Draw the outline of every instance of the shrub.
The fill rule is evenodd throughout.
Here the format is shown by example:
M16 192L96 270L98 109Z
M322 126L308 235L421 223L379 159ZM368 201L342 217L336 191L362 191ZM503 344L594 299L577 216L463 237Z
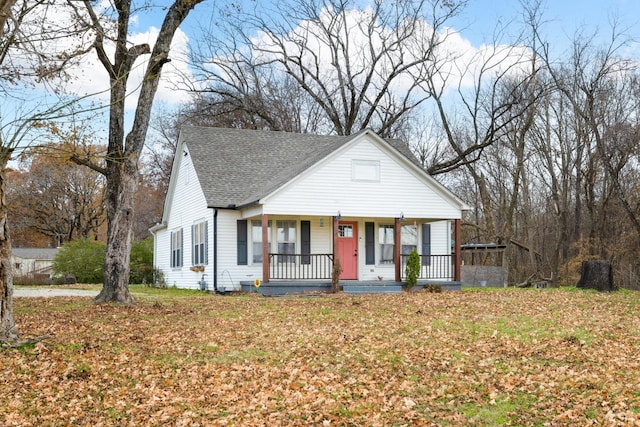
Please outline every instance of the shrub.
M418 278L420 273L420 257L415 248L409 255L406 266L405 270L406 284L409 289L413 288L417 283Z
M84 238L76 241L65 243L55 257L53 261L53 272L57 276L73 275L79 283L103 283L103 269L106 251L106 246L104 242Z
M149 238L144 240L133 243L130 255L130 271L129 284L149 284L154 283L154 277L155 273L153 265L153 238Z
M74 276L78 283L103 283L104 262L106 253L106 243L85 238L76 241L65 243L52 262L55 277ZM150 238L133 243L130 255L130 284L157 284L161 285L164 280L161 272L153 267L153 240Z

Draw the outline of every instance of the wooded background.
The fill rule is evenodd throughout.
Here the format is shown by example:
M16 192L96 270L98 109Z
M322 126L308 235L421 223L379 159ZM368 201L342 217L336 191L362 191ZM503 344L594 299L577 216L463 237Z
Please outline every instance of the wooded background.
M595 258L611 261L618 286L640 289L640 199L638 158L640 145L639 108L640 76L630 34L613 20L609 28L582 30L561 42L546 35L543 2L522 2L520 18L494 30L495 40L472 53L454 50L456 34L448 25L465 10L465 2L373 2L363 10L354 2L292 0L247 8L217 3L216 16L191 44L191 75L173 80L177 90L188 91L192 100L178 110L156 109L140 165L134 226L135 240L148 238L148 228L159 221L179 128L185 124L347 135L369 127L384 137L406 140L424 167L474 209L464 216L463 243L492 243L508 245L503 261L510 284L546 280L556 285L576 285L582 260ZM89 159L96 165L105 164L106 147L91 129L94 117L79 121L30 119L46 137L46 143L30 144L31 150L18 152L19 161L8 172L7 201L13 246L60 245L83 236L106 240L105 179L95 171L69 159ZM0 81L4 91L17 82L5 73Z

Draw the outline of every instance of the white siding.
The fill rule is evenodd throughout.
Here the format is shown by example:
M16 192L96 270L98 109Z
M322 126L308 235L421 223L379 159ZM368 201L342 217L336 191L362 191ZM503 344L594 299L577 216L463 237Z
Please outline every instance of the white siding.
M208 221L208 263L204 272L209 289L212 289L213 265L213 210L207 208L206 200L197 179L190 155L180 157L178 164L178 170L175 178L175 187L168 205L166 219L167 223L165 228L156 232L155 257L156 267L162 270L167 285L182 288L198 289L203 273L191 271L192 244L191 227L194 223L204 220ZM183 236L183 267L170 268L171 251L171 233L182 228Z
M460 208L442 195L439 187L413 171L394 154L367 135L354 142L348 149L338 152L305 172L281 190L264 199L264 212L270 214L313 215L336 215L339 210L342 216L357 217L399 217L402 213L408 218L453 219L461 217ZM372 179L357 179L353 172L352 165L353 160L360 162L379 162L379 181Z
M218 216L218 287L227 290L240 290L240 281L252 281L257 278L262 278L262 265L251 265L251 254L249 250L249 265L237 266L237 220L242 219L241 211L225 210L220 210ZM248 244L250 245L250 234ZM247 225L250 227L250 220Z

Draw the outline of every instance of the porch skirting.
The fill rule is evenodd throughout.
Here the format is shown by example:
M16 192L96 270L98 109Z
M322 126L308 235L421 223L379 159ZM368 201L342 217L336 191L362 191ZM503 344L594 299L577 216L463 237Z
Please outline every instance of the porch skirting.
M283 295L322 292L326 293L331 292L331 281L271 281L267 283L263 283L257 289L252 281L241 281L240 283L242 292L256 292L265 295ZM340 288L344 293L351 294L397 293L403 292L403 283L392 281L366 281L344 280L340 282ZM461 290L462 282L454 281L422 280L413 289L415 292L423 289L429 285L440 285L443 291L457 291Z

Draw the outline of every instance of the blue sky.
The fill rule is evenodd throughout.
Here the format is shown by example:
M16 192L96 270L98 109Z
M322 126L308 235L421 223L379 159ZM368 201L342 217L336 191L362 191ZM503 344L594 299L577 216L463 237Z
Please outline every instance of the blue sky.
M570 41L576 31L583 28L588 34L597 30L603 36L610 34L611 27L610 23L613 18L617 16L621 25L630 29L629 35L640 40L640 0L549 0L542 7L545 24L544 31L553 42L566 43ZM519 0L469 0L468 6L458 20L461 24L461 32L475 44L489 40L493 30L499 22L509 22L515 20L518 24L522 19L522 8Z
M546 22L545 27L556 37L570 39L576 29L584 28L590 31L598 29L605 32L610 29L609 19L617 15L623 24L632 29L633 35L640 39L640 27L636 29L640 24L640 0L547 0L543 7ZM455 20L455 27L476 44L488 40L497 24L521 19L522 8L520 0L468 0L468 4L462 15ZM213 1L208 0L197 6L194 13L188 17L183 29L188 33L194 34L190 30L195 28L194 23L199 20L208 21L208 10ZM253 4L253 0L242 0L234 3L247 4ZM166 0L160 0L159 4L170 3Z

